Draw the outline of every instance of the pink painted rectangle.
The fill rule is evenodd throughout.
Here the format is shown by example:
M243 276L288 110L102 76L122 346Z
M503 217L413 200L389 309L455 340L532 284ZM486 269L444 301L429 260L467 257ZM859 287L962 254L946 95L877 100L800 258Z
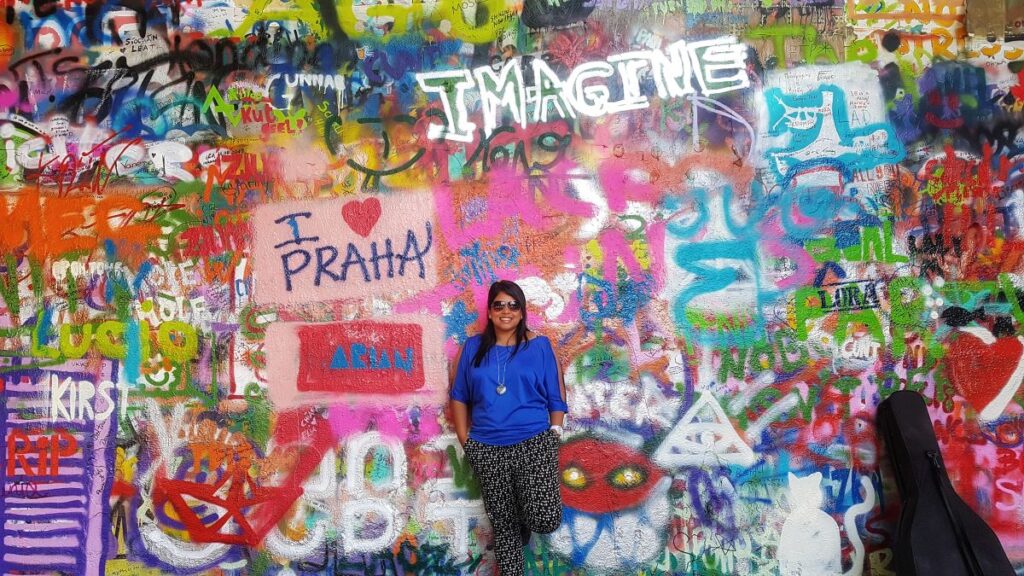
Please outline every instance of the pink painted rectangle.
M426 193L403 194L395 196L360 195L342 198L291 202L262 205L255 210L253 217L254 241L253 254L254 298L260 304L289 304L326 301L375 295L390 296L399 293L412 294L436 285L437 247L431 197Z

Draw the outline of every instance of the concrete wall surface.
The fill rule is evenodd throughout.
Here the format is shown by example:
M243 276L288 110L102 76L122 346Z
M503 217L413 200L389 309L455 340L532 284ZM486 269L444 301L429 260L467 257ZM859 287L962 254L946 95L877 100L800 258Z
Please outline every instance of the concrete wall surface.
M481 331L488 286L497 279L517 280L528 294L530 326L555 344L571 405L560 457L564 523L524 549L527 576L670 575L891 576L900 496L874 423L878 404L897 390L915 390L925 397L951 481L966 503L993 527L1019 574L1024 565L1024 44L969 33L970 5L960 0L1 0L0 5L0 394L0 574L491 575L495 569L491 527L447 411L448 368L466 338Z

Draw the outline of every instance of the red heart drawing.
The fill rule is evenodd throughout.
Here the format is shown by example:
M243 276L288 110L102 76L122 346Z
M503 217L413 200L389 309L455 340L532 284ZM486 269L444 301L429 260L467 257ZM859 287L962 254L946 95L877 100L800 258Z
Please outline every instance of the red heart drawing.
M949 346L946 361L946 372L955 389L974 408L979 412L978 418L983 422L997 419L1014 396L1024 378L1024 341L1020 338L1003 337L997 339L985 328L972 326L959 329Z
M359 201L352 201L346 204L342 208L342 212L343 218L350 228L358 234L364 237L368 237L370 233L380 218L382 211L381 205L378 199L374 198L369 198L361 202Z

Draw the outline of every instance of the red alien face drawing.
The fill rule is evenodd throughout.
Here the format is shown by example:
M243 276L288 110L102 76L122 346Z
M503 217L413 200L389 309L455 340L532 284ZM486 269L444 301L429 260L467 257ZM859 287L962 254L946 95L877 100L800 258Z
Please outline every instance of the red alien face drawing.
M590 438L573 439L562 446L560 452L561 492L564 504L568 507L591 514L607 514L637 507L644 503L660 480L664 477L664 473L652 464L648 456L621 444Z

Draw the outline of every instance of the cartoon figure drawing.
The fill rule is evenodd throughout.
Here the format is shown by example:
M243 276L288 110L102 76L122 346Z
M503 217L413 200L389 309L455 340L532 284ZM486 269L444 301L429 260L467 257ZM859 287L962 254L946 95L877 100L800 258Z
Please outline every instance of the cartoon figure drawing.
M863 570L864 548L856 522L856 517L867 513L874 507L875 499L874 488L867 477L861 477L861 486L864 492L864 501L850 507L844 517L844 525L854 548L852 568L845 574L842 570L842 551L839 527L830 515L823 511L824 499L820 486L823 474L816 472L804 477L798 477L790 473L788 497L792 510L784 523L777 554L779 565L779 574L787 576L860 576Z

